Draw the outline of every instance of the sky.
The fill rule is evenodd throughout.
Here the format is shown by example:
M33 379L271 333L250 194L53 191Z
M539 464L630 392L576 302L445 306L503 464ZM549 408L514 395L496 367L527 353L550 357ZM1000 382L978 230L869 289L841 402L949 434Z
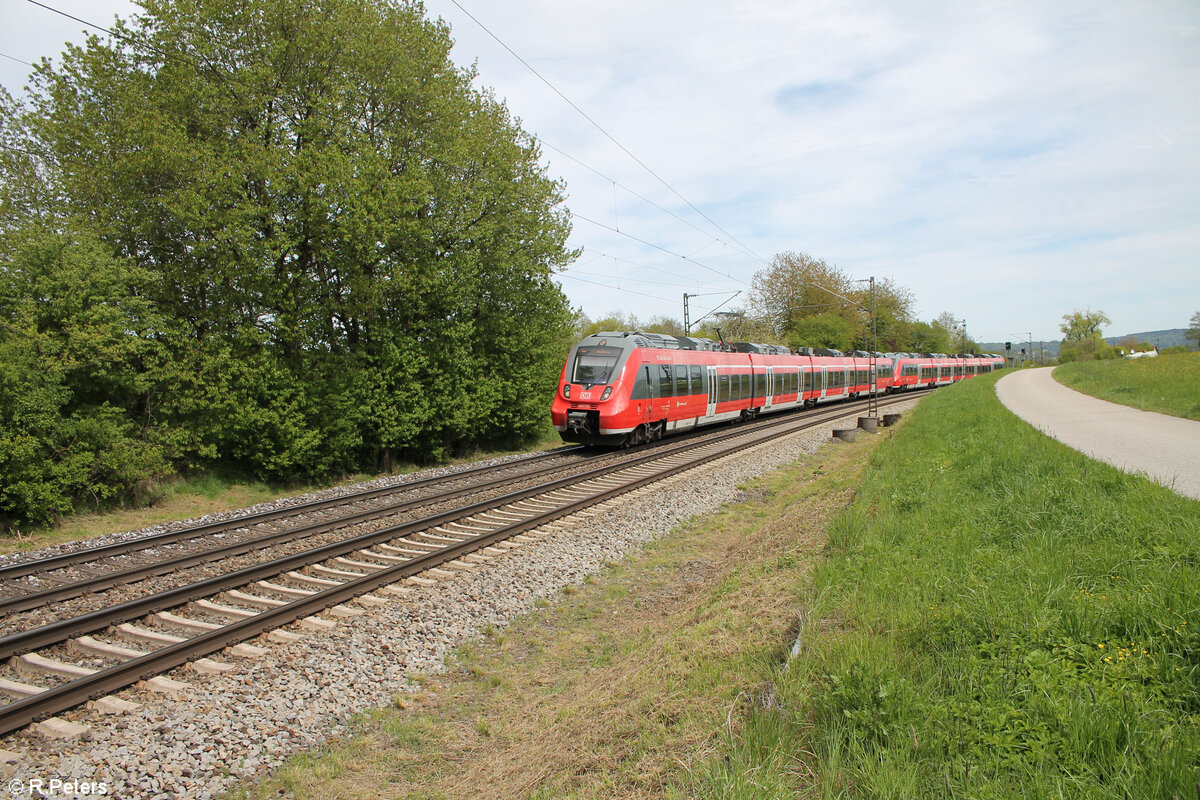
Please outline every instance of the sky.
M803 252L835 265L855 279L889 278L912 290L917 317L928 321L948 311L980 342L1059 339L1061 316L1075 310L1102 310L1112 321L1105 335L1184 327L1200 308L1200 4L1194 0L953 2L949 0L744 0L738 3L673 0L426 0L427 13L451 26L456 64L478 68L478 86L490 89L542 144L547 174L564 182L579 259L557 278L573 305L595 320L614 312L681 319L686 292L693 322L731 297L722 310L744 308L754 275L781 251ZM0 84L20 95L28 65L83 38L83 25L23 0L0 0ZM45 4L103 26L135 9L126 0L43 0Z

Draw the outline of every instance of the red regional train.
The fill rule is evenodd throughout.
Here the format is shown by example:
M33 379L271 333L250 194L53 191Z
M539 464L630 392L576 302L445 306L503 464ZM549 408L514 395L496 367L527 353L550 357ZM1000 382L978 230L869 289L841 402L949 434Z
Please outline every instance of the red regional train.
M870 354L804 348L794 353L786 347L745 343L724 346L707 339L636 332L609 332L590 335L572 348L565 363L551 411L554 426L564 441L613 446L637 444L675 432L719 422L752 418L758 414L815 405L839 399L943 385L1001 368L1005 360L995 355L876 354L873 370Z

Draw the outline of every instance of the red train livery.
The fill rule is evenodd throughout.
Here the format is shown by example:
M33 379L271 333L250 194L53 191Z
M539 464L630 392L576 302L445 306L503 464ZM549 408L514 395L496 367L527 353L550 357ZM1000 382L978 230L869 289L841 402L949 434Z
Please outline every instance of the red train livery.
M564 365L551 413L554 426L564 441L617 446L634 444L695 427L862 395L944 385L1003 367L1003 358L991 355L892 354L840 353L836 351L803 349L796 354L781 346L741 343L727 346L705 339L635 332L615 332L590 335L573 347Z

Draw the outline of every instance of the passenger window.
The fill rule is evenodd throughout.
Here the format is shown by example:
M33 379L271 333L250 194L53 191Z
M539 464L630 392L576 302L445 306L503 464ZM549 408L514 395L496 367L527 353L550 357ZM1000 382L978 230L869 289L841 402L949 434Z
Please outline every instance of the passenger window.
M660 364L660 372L659 383L660 397L671 397L673 393L672 388L672 380L671 367Z
M686 396L690 394L688 383L688 369L687 365L678 365L674 367L675 373L675 392L676 396Z
M694 365L690 367L691 377L691 393L698 394L706 392L703 379L704 372L702 366Z

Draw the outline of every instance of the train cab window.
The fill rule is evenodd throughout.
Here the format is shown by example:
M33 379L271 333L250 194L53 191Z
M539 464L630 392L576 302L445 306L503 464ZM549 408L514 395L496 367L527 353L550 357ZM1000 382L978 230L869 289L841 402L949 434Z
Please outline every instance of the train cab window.
M687 365L677 365L674 367L675 379L675 396L686 396L690 394L688 383L688 369Z
M659 389L660 397L671 397L673 394L673 378L670 366L660 365L659 384Z
M704 369L698 365L692 365L690 368L691 377L690 390L692 394L699 394L706 393L707 389L704 385Z
M597 346L593 347L578 347L571 373L571 383L594 385L610 383L613 371L620 357L622 351L617 348Z

